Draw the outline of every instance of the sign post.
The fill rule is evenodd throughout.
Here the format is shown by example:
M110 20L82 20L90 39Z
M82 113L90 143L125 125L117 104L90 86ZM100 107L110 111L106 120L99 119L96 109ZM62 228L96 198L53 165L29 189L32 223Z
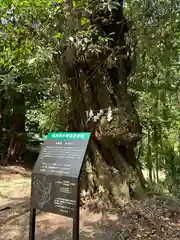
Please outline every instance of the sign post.
M35 223L36 213L36 209L31 209L30 207L30 222L29 235L29 239L31 240L35 240Z
M73 224L72 239L75 240L79 240L79 219L80 211L79 213L80 207L79 208L80 202L80 191L79 186L78 184L78 189L77 193L78 191L77 198L77 206L76 211L77 209L75 217L73 219Z
M86 132L84 133L65 133L59 132L57 133L49 133L45 141L42 149L35 165L32 173L31 196L30 217L29 240L35 240L35 227L36 209L40 210L44 212L48 212L57 214L68 217L73 218L73 240L79 240L79 220L80 188L79 184L81 171L87 147L90 139L91 133Z

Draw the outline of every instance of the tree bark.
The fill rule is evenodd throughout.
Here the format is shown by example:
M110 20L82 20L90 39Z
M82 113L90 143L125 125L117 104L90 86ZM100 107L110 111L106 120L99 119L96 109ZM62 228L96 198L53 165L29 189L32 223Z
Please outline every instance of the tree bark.
M132 65L131 56L128 55L128 48L126 45L125 34L128 30L128 25L126 20L123 15L123 9L119 6L117 9L113 10L111 15L112 21L105 24L100 20L103 16L107 17L107 13L100 12L96 12L94 17L92 23L98 30L100 35L104 33L114 39L109 44L110 49L117 49L115 55L120 56L111 68L105 67L102 65L99 66L99 62L105 62L109 53L105 52L98 56L92 53L88 57L84 57L85 61L78 61L78 55L70 64L65 60L63 64L66 71L67 86L68 84L72 104L69 125L69 131L92 131L92 141L98 152L101 160L105 166L109 175L112 169L116 169L121 179L118 184L126 181L129 183L138 178L134 170L137 166L137 162L134 151L138 140L140 139L140 127L138 115L128 94L127 87L128 76L131 74ZM86 111L96 110L96 114L101 110L106 111L110 106L113 111L112 121L107 121L107 116L103 115L106 121L103 125L101 121L87 121ZM92 159L92 154L90 154L90 158L94 167L96 168L98 177L99 179L101 174L100 170L101 166L97 170L97 160ZM59 55L54 57L57 65L62 67L62 61L63 57ZM113 187L110 181L106 181L106 187L110 193ZM115 179L114 172L110 176ZM121 6L122 2L119 0ZM97 67L93 70L95 65Z
M153 180L153 175L152 177L153 171L153 167L152 156L151 151L152 153L151 146L151 142L150 127L148 122L148 128L147 126L148 130L148 148L146 158L147 165L149 173L149 179L152 184Z
M9 163L13 163L17 161L22 159L25 149L25 97L23 93L17 93L13 100L13 107L14 107L13 111L12 122L11 134L9 144L8 151L4 161L4 165L8 164Z
M1 91L0 94L0 139L2 136L3 122L5 108L7 103L7 99L5 99L5 95L4 97L5 91Z
M4 159L4 155L3 140L4 139L3 136L3 127L4 123L3 125L4 119L4 112L8 101L5 97L5 92L3 89L0 93L0 141L1 159L0 157L1 163L2 163Z

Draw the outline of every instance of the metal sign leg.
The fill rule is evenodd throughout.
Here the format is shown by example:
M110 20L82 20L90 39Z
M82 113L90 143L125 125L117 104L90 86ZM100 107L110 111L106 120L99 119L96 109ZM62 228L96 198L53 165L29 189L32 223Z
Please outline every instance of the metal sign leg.
M73 221L73 238L71 239L75 240L79 240L79 216L78 218L74 218Z
M36 213L36 209L30 209L30 219L29 234L29 240L35 240L35 227Z
M73 229L72 233L73 233L72 239L75 240L79 240L79 224L80 216L79 218L80 214L80 189L79 184L78 182L77 197L77 202L76 215L74 219L73 217Z

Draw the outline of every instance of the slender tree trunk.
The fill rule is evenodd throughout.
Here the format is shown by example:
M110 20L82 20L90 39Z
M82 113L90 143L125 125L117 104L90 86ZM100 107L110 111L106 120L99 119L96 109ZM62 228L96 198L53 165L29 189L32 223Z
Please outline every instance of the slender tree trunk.
M160 99L159 86L159 78L157 81L157 89L155 101L154 106L154 110L156 118L155 122L153 122L153 144L155 152L155 165L156 177L156 181L159 182L159 124L157 119L159 115L160 111L160 102L159 97Z
M141 151L142 147L142 143L141 146L139 148L137 158L138 164L136 168L136 171L140 181L141 185L143 188L144 189L148 188L147 187L147 183L144 177L142 169L142 166L139 159L140 159Z
M24 94L20 93L17 93L13 100L13 107L14 105L12 120L12 128L9 145L8 151L6 157L4 161L4 165L8 164L9 163L15 162L22 159L25 149L25 99Z
M159 153L158 142L157 137L158 139L157 133L158 135L157 131L157 127L155 123L154 130L154 134L153 132L154 136L154 142L155 156L155 167L156 171L155 169L156 173L156 181L159 182Z
M152 184L153 179L152 175L153 167L152 159L151 150L151 143L150 130L148 125L148 149L146 159L148 169L149 173L149 179Z
M4 160L4 154L3 141L4 137L3 139L3 128L4 116L4 112L8 101L6 100L4 95L5 93L5 91L1 91L0 94L0 146L1 156L0 158L1 164Z
M4 113L7 102L7 100L5 98L4 93L6 92L2 91L0 93L0 139L2 137L2 133L3 123Z

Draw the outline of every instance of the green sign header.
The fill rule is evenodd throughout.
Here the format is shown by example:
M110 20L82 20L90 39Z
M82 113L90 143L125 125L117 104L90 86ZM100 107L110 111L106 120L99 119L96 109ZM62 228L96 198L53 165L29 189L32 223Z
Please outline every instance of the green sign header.
M46 139L50 139L63 140L89 140L90 138L91 133L89 132L51 132L47 135Z

